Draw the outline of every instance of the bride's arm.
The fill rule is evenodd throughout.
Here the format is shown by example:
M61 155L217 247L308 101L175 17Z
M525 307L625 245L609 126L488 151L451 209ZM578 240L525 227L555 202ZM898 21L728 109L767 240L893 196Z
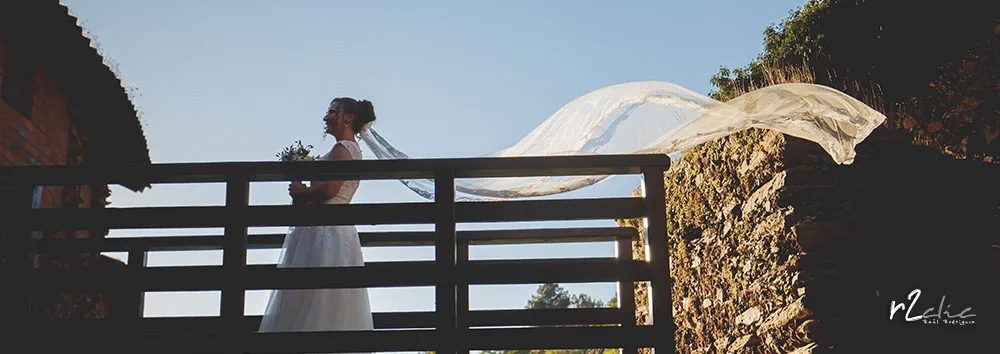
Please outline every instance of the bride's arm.
M332 181L313 181L300 195L310 202L321 203L332 198L337 195L344 182L343 180L336 180ZM351 153L342 145L338 145L332 150L331 157L332 160L348 160L352 159Z

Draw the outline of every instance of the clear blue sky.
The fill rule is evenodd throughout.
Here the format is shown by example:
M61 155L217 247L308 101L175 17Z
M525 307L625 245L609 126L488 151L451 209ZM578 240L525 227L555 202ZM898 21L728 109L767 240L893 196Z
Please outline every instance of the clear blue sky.
M510 146L569 101L598 88L626 82L651 80L670 81L707 95L711 88L708 80L721 66L742 66L762 50L762 32L767 25L779 22L805 0L751 1L380 1L191 1L61 0L99 40L107 55L117 61L125 84L137 86L141 95L135 101L144 113L145 132L153 162L271 161L283 147L301 139L323 153L331 148L334 139L322 140L322 116L332 97L348 96L373 100L378 118L375 128L398 148L414 157L478 156ZM112 206L221 205L225 202L222 185L159 185L139 195L113 187ZM475 248L473 259L499 258L613 256L613 244ZM218 293L147 295L146 316L217 315ZM433 288L372 289L374 311L433 310ZM474 309L523 307L536 286L473 287L471 305ZM396 181L362 182L355 203L423 201ZM621 177L559 198L626 196L639 184L637 177ZM189 252L150 255L150 265L221 264L221 252ZM368 261L432 259L432 248L364 249ZM287 204L286 183L253 184L250 201L255 204ZM493 227L614 226L612 220L603 222L460 225L460 229ZM111 236L147 235L221 234L221 229L112 231ZM614 295L613 284L567 285L573 293L585 292L604 301ZM261 314L267 295L257 291L248 295L248 314ZM275 262L278 252L250 252L251 262ZM429 224L410 227L365 227L361 230L432 229ZM284 232L271 228L250 232Z

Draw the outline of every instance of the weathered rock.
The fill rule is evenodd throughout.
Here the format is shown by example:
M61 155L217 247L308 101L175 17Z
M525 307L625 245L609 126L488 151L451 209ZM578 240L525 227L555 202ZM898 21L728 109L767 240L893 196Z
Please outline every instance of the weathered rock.
M729 347L729 351L735 351L746 348L750 348L755 346L760 343L759 338L753 334L747 334L735 340Z
M811 343L805 346L801 347L800 347L788 353L791 354L813 354L815 349L817 348L817 344L815 343Z
M723 209L720 218L725 219L734 219L739 220L742 216L741 204L737 201L734 200L727 204Z
M795 320L807 317L812 313L803 305L803 301L804 297L800 297L795 301L778 311L769 316L759 327L758 332L759 333L771 330L776 328L783 327Z
M728 347L731 342L731 338L727 336L724 336L719 338L715 340L714 345L717 351L724 352L728 349Z
M743 162L739 167L738 172L740 175L744 175L753 169L757 168L764 163L768 156L767 152L762 150L756 150L749 160Z
M805 340L810 341L815 341L814 335L814 331L816 330L818 322L815 320L809 319L801 323L797 329L797 331Z
M784 187L784 182L785 172L783 171L777 174L769 181L755 191L744 203L741 208L743 214L751 214L757 212L771 212L773 208L772 201L776 200L778 191ZM761 207L761 211L756 210Z
M741 314L736 318L736 323L741 325L745 325L749 326L761 320L762 316L762 311L757 305L748 309Z
M785 228L784 227L785 213L781 212L777 212L768 215L758 222L751 233L752 237L755 239L760 239L779 234L784 232ZM768 251L771 251L769 247Z

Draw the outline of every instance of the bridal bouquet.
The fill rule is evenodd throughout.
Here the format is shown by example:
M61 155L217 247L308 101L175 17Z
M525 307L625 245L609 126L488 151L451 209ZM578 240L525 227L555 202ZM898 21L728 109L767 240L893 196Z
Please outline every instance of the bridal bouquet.
M304 146L301 141L295 141L297 143L283 149L283 151L276 155L281 162L300 161L311 161L318 160L320 156L310 156L312 145L308 145Z
M308 161L314 161L320 159L320 156L312 156L311 153L312 145L303 145L301 141L296 141L296 143L288 147L284 148L284 150L276 155L281 162ZM303 201L297 200L293 198L293 204L296 205L306 203Z

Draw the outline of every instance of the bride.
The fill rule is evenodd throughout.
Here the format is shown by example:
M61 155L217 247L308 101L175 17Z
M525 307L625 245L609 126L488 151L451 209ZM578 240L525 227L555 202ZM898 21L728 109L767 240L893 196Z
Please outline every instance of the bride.
M342 289L286 290L280 289L272 292L259 329L263 332L373 330L373 322L367 289ZM290 230L285 239L277 268L306 267L347 267L364 265L358 232L354 225L295 227ZM326 131L336 137L337 141L332 149L320 160L353 160L362 158L360 147L355 137L369 128L376 117L371 101L342 97L333 100L325 117ZM315 182L309 187L300 182L292 182L289 187L289 193L293 199L309 203L340 204L350 203L358 188L359 180Z

